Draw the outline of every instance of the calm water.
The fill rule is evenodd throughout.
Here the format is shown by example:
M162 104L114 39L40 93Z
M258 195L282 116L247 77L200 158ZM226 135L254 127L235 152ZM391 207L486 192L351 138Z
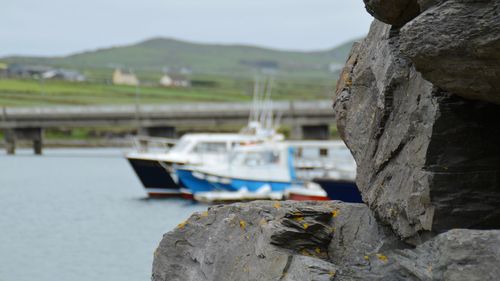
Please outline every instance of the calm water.
M0 280L31 281L52 281L56 280L75 281L150 280L151 265L154 251L163 234L174 228L177 224L188 217L192 212L207 209L202 205L196 205L183 201L147 200L140 184L129 165L121 156L121 151L116 149L56 149L44 151L44 156L33 156L31 151L19 151L17 156L8 156L0 152Z

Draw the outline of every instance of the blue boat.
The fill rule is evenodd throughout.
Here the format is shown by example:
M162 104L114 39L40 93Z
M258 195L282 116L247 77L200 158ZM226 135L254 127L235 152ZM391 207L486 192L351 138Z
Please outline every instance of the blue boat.
M355 203L363 203L362 197L360 192L354 180L349 180L326 178L319 178L312 181L319 184L326 193L330 200L339 200L344 202Z
M238 192L250 198L255 194L272 193L282 193L296 200L340 200L346 202L362 202L361 196L354 181L356 173L356 164L345 144L339 141L295 141L293 142L268 142L235 148L230 155L228 161L210 165L187 166L177 167L176 173L180 183L188 188L188 193L196 195L198 193L217 192L221 197L235 199L226 192ZM327 192L322 197L317 190L310 190L310 183L315 183ZM205 197L215 198L213 194Z
M271 192L282 192L294 185L298 183L293 166L293 158L294 150L285 143L277 142L266 143L244 146L235 149L230 160L226 163L219 163L218 165L190 166L176 167L175 170L180 183L189 189L192 194L211 191L233 191L246 190L250 192L257 192L267 189Z

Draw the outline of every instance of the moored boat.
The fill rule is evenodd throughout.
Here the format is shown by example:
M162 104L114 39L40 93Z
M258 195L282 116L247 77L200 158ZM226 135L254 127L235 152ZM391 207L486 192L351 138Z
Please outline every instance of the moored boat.
M244 190L248 190L248 192L257 192L265 186L268 186L272 192L282 192L286 189L297 183L292 165L293 157L293 151L283 142L265 142L258 144L240 146L234 149L230 157L229 161L210 165L175 167L180 183L187 188L195 195L202 192L217 191L226 191L232 192Z
M260 139L252 135L238 134L186 134L171 148L163 152L136 149L125 156L139 178L149 196L157 198L162 197L185 197L181 190L183 185L179 183L176 175L173 171L173 165L180 167L187 165L200 165L204 164L208 165L227 161L228 153L235 145L257 142Z
M360 195L356 188L348 188L347 183L354 183L356 165L349 151L341 141L295 141L293 142L267 142L235 148L228 161L209 165L175 167L176 172L180 181L194 197L206 201L210 198L230 198L236 202L239 195L242 201L246 201L261 188L265 186L272 192L282 193L285 198L293 200L340 200L350 202L358 202ZM262 198L261 194L256 194L255 198ZM350 196L345 195L349 190Z
M363 203L362 197L354 180L330 178L318 178L313 181L320 185L327 195L330 200L338 200L346 202L355 203Z

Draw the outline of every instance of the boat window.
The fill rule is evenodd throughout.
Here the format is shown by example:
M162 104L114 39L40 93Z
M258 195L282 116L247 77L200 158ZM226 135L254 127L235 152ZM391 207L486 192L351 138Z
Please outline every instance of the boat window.
M319 152L320 154L320 156L328 156L328 149L324 148L320 148Z
M202 142L198 144L194 147L194 152L199 153L226 153L227 149L226 144L225 142Z
M301 157L306 158L315 158L319 157L319 149L316 147L303 147L301 153Z
M275 151L262 151L258 152L249 152L245 154L244 160L244 164L248 166L259 166L266 165L275 164L279 163L279 153Z

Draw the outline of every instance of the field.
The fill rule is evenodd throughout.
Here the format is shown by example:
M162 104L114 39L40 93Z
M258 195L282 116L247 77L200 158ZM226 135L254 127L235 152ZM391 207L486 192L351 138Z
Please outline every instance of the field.
M192 78L197 81L212 81L211 87L203 86L194 86L187 88L166 88L157 86L153 84L138 87L113 85L105 81L81 82L52 81L0 79L0 106L8 107L13 106L83 105L116 104L132 104L137 102L144 104L178 103L191 102L231 102L248 101L252 100L253 83L251 79L217 76L201 76ZM330 98L335 84L334 79L284 79L277 78L272 91L272 99L277 100L326 99Z
M275 78L272 99L277 100L327 99L331 97L334 88L339 66L344 63L353 43L351 41L331 49L309 52L291 51L261 48L253 46L205 44L181 41L167 38L154 38L136 44L92 50L62 57L10 57L0 58L0 62L5 66L11 65L40 66L78 70L88 79L86 83L76 83L60 81L40 81L36 79L17 80L11 79L2 79L0 71L0 106L94 105L99 104L129 104L139 102L143 104L194 102L227 102L250 101L252 98L254 74L271 73ZM164 88L157 86L160 78L166 70L172 73L186 73L192 83L192 88ZM117 68L134 71L141 82L140 88L111 85L112 72ZM11 78L20 76L10 75Z

